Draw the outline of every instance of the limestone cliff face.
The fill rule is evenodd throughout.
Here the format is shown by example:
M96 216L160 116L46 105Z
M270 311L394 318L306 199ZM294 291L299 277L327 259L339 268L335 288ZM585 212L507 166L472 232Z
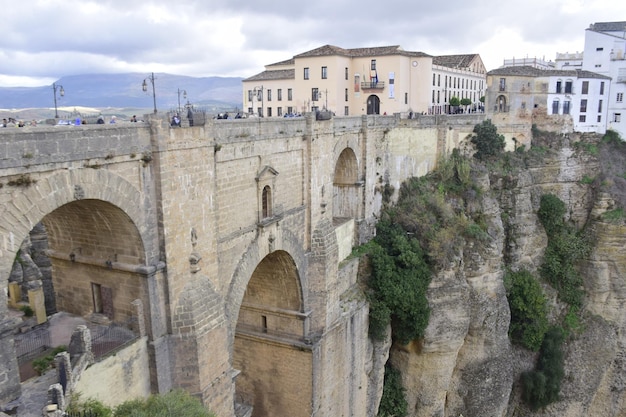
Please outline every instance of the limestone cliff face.
M574 149L567 137L562 137L562 143L553 145L559 149L542 159L527 158L524 170L508 176L477 174L480 185L485 192L476 210L482 210L492 242L486 247L467 243L459 252L456 259L436 274L429 287L430 321L423 340L404 346L391 346L390 361L402 372L410 416L420 417L443 416L551 416L583 417L590 416L616 417L626 415L626 313L626 225L602 222L599 215L616 205L609 195L596 196L593 187L581 179L597 177L599 170L599 159ZM595 236L595 249L584 266L586 296L583 333L565 343L565 376L561 388L561 400L538 412L532 412L522 403L519 379L522 372L534 369L536 355L511 344L507 335L510 315L503 279L505 265L536 271L541 262L548 239L536 215L541 194L553 193L567 204L569 220L581 227L586 223ZM545 284L545 291L552 304L553 317L563 311L553 290Z

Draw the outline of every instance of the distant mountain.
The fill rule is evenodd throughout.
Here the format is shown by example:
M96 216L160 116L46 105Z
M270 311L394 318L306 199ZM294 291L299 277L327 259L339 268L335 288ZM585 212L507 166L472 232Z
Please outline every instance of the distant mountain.
M93 107L97 108L110 107L118 108L129 107L153 109L152 83L145 73L127 73L125 74L88 74L63 77L56 82L57 86L62 86L64 91L63 97L57 92L57 107ZM154 73L157 108L160 112L177 108L180 93L180 104L184 105L188 101L197 107L228 108L242 108L242 77L204 77L200 78L159 73ZM54 108L54 96L52 85L41 87L0 87L0 109L47 108ZM148 91L144 92L141 85L146 78ZM187 98L185 100L183 92L185 90Z

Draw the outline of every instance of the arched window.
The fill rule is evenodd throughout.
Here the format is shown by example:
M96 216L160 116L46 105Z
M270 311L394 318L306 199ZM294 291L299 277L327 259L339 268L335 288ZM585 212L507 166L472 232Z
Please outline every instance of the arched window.
M272 216L272 212L271 201L272 203L271 194L271 189L269 185L267 185L263 188L262 193L262 218L268 218Z

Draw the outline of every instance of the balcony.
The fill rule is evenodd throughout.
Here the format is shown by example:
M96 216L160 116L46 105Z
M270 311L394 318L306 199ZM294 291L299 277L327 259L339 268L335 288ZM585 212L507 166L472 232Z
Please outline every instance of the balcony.
M385 88L385 83L383 82L378 81L378 82L374 81L370 81L368 82L361 82L361 89L364 90L381 90Z

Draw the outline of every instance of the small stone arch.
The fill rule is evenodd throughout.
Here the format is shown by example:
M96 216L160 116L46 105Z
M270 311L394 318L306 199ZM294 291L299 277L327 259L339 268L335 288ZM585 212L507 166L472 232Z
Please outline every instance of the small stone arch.
M508 112L507 97L504 95L500 95L496 97L496 102L494 111L497 112Z

